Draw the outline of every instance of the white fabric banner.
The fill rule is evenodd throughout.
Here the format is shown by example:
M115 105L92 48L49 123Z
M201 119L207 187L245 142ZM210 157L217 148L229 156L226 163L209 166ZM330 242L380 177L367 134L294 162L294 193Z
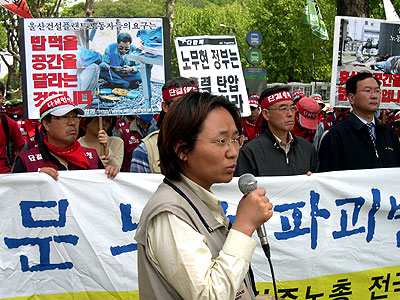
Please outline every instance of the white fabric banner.
M55 181L45 174L33 173L0 175L0 229L2 234L0 244L0 299L19 297L27 298L35 294L40 299L57 294L59 299L88 299L105 298L104 293L117 293L120 299L137 299L137 275L135 231L143 207L164 177L160 175L120 173L115 180L107 179L102 170L87 171L60 171L59 181ZM272 258L280 297L291 294L301 299L377 299L386 295L385 299L400 299L400 234L399 227L400 211L399 168L337 172L285 177L257 177L259 187L264 187L274 207L274 215L266 225L271 247ZM220 199L228 217L233 221L237 204L242 196L237 186L237 177L231 183L214 185L212 189ZM259 246L253 255L252 266L260 292L271 290L269 266ZM341 293L348 298L334 298Z

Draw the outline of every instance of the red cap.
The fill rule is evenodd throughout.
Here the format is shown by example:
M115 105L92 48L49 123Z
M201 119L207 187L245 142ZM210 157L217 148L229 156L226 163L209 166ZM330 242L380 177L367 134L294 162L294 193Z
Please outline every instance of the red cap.
M316 129L318 122L318 117L320 108L318 103L317 103L315 99L308 97L304 97L296 104L299 114L299 121L302 127L304 127L310 129Z
M47 98L42 104L40 107L40 120L42 120L46 115L50 114L56 116L62 116L74 110L79 114L82 115L84 114L83 110L77 107L76 107L71 98L67 95L60 94L56 94Z

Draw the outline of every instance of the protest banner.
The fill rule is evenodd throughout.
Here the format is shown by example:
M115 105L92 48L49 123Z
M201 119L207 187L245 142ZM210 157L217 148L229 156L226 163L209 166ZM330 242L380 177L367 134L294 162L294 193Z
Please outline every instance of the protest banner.
M0 299L30 299L34 295L35 299L108 299L112 297L120 299L138 299L137 270L135 232L142 209L164 177L160 175L149 174L119 173L115 180L107 179L103 169L87 171L61 171L57 182L44 173L33 173L0 175L0 229L2 233L0 244ZM274 206L274 215L266 224L278 289L279 297L290 299L385 299L394 300L400 297L400 192L398 188L400 168L347 171L285 177L257 177L258 186L266 189L267 194ZM232 223L234 220L237 205L242 196L237 186L238 178L234 178L231 183L215 185L211 188L221 201L221 206ZM260 293L272 292L270 269L259 245L253 255L252 266Z
M240 110L242 116L249 116L251 111L248 102L248 97L238 49L235 36L191 36L187 37L181 37L175 38L175 45L179 67L180 75L186 77L193 77L197 78L199 85L199 89L217 95L222 95L235 104Z
M397 22L374 19L336 16L335 21L335 28L332 69L330 103L332 107L350 107L350 103L347 100L345 85L348 78L360 72L367 71L372 72L381 82L381 109L400 109L400 24Z
M170 49L168 21L164 18L43 18L21 20L20 29L22 34L23 50L22 54L23 94L25 109L29 119L39 119L39 107L46 98L54 94L68 94L78 106L84 110L86 116L119 115L157 113L161 110L161 89L170 71Z

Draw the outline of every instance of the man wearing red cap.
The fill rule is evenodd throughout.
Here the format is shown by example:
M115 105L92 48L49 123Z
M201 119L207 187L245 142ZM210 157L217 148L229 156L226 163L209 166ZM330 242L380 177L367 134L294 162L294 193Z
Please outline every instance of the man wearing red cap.
M318 165L318 159L316 151L312 144L300 137L295 136L290 132L293 128L296 109L291 96L287 87L273 87L264 91L260 96L262 112L264 132L242 147L240 151L235 172L235 176L239 176L245 173L250 173L256 176L280 176L306 174L311 174L308 172L316 172Z
M260 105L258 101L260 97L256 94L252 94L254 95L249 96L249 103L251 110L251 114L250 116L245 118L243 124L242 134L244 138L244 144L248 142L255 137L261 134L262 132L262 127L263 119L261 115L260 114L261 108L260 110Z
M334 126L323 138L319 150L320 165L319 169L321 172L341 170L348 170L378 168L391 167L400 167L400 146L398 137L392 128L381 122L375 116L381 101L381 96L380 81L369 72L362 72L349 78L346 83L346 93L349 101L353 109L348 118Z
M153 132L145 138L142 141L133 152L130 167L130 172L139 173L154 173L161 174L159 155L157 144L159 130ZM157 127L160 128L163 120L171 105L178 100L184 95L190 92L198 89L198 83L194 78L176 77L167 81L162 88L162 95L163 99L162 106L162 110L158 119Z
M76 170L97 169L104 168L97 154L96 150L88 148L82 147L77 140L79 125L79 119L78 115L82 115L83 111L74 105L70 97L65 95L55 95L48 98L40 107L40 121L42 125L42 130L44 134L44 138L42 143L26 152L19 155L14 166L13 173L32 172L40 172L45 173L58 180L58 170ZM106 173L109 178L114 178L119 171L113 166L106 167Z
M318 123L318 119L320 107L316 100L312 98L308 97L303 97L298 101L296 105L297 111L295 115L295 123L292 132L295 135L303 138L307 140L312 143L313 141Z

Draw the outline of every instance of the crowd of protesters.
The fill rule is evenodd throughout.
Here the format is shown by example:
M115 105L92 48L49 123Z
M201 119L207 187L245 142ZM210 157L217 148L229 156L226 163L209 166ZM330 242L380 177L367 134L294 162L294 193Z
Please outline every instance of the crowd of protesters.
M294 175L325 171L399 166L398 140L400 139L400 111L390 110L379 110L380 100L380 82L370 73L362 73L349 80L346 86L348 98L352 108L334 108L327 105L319 94L308 96L301 89L290 93L288 87L276 87L267 89L260 95L253 94L248 97L252 115L243 118L242 141L244 145L240 151L235 176L250 172L257 176ZM58 96L49 97L40 108L40 120L23 119L22 99L5 100L6 91L4 86L0 81L0 102L1 112L0 135L0 174L12 172L12 164L16 162L13 172L39 171L45 170L44 165L30 162L27 155L42 155L53 161L51 175L55 178L58 170L71 169L106 168L113 178L120 171L142 173L160 173L157 143L160 128L165 115L171 106L184 95L199 88L197 81L192 78L176 77L166 82L162 90L163 101L160 115L148 115L113 117L82 117L83 111L73 105L71 99ZM51 120L66 125L66 133L54 133L67 135L66 142L50 144L54 131L49 132ZM352 149L364 150L370 148L373 155L357 153L356 159ZM75 153L78 146L86 153L86 157ZM54 105L54 101L63 104L57 109ZM71 150L74 154L64 155Z
M5 113L1 113L0 142L0 173L41 172L58 181L58 170L105 169L106 177L114 179L120 170L147 173L162 173L165 178L142 211L135 237L138 244L138 280L140 297L157 299L198 298L202 295L222 294L222 298L231 299L238 295L244 299L257 299L250 263L256 244L252 238L253 232L272 217L273 205L266 196L265 189L259 188L245 194L239 202L233 225L223 213L219 201L210 189L213 184L230 182L234 176L250 173L256 176L287 176L329 171L390 167L400 167L399 112L379 111L381 96L380 82L370 73L360 73L346 80L346 93L352 109L327 108L320 95L307 96L300 90L290 93L288 86L265 89L260 95L250 95L251 115L242 120L235 105L222 96L199 92L197 82L192 78L177 77L166 82L162 90L162 110L156 121L153 115L114 117L83 117L84 112L66 95L52 95L39 107L40 117L32 134L31 121L25 120L24 137L16 122ZM12 159L7 160L7 151L16 157L11 167ZM0 86L1 100L5 94L4 86Z

